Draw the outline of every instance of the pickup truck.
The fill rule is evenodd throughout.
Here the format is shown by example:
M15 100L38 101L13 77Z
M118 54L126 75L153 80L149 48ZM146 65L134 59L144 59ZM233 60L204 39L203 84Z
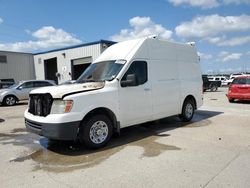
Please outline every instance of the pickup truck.
M221 81L210 81L206 75L202 75L203 85L203 90L204 92L208 90L212 91L216 91L219 89L217 88L221 86Z

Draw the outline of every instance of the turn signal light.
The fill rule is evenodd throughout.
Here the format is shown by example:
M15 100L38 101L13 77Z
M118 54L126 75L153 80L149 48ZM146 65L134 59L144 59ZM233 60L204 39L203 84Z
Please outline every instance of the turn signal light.
M66 113L70 112L73 105L73 101L69 101L71 100L67 101L66 102L65 109L65 113Z

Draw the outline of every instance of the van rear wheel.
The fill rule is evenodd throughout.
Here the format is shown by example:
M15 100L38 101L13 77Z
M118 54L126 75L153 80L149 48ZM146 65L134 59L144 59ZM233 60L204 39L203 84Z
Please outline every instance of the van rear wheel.
M186 122L190 121L193 117L195 109L194 101L191 99L186 99L183 104L182 111L181 115L180 116L181 120L185 122Z
M112 124L110 120L107 116L103 115L95 115L82 122L81 129L80 127L79 134L79 141L87 147L93 149L95 149L103 147L107 144L111 137L113 132Z
M217 91L218 87L214 85L213 85L210 90L210 91L215 92L213 91Z

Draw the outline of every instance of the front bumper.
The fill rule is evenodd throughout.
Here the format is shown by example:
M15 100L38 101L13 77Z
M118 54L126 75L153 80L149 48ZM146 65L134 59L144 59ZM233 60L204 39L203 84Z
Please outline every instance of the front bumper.
M28 131L34 133L51 139L60 140L75 140L77 139L77 135L80 124L80 121L71 122L63 123L46 123L36 122L25 118L25 125Z

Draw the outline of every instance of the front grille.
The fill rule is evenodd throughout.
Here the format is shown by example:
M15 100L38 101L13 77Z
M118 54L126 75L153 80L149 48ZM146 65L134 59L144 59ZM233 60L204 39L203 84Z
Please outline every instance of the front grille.
M47 93L48 94L30 94L29 109L28 111L32 114L34 115L41 116L45 117L46 116L49 114L50 114L51 107L53 102L53 99L51 95Z

